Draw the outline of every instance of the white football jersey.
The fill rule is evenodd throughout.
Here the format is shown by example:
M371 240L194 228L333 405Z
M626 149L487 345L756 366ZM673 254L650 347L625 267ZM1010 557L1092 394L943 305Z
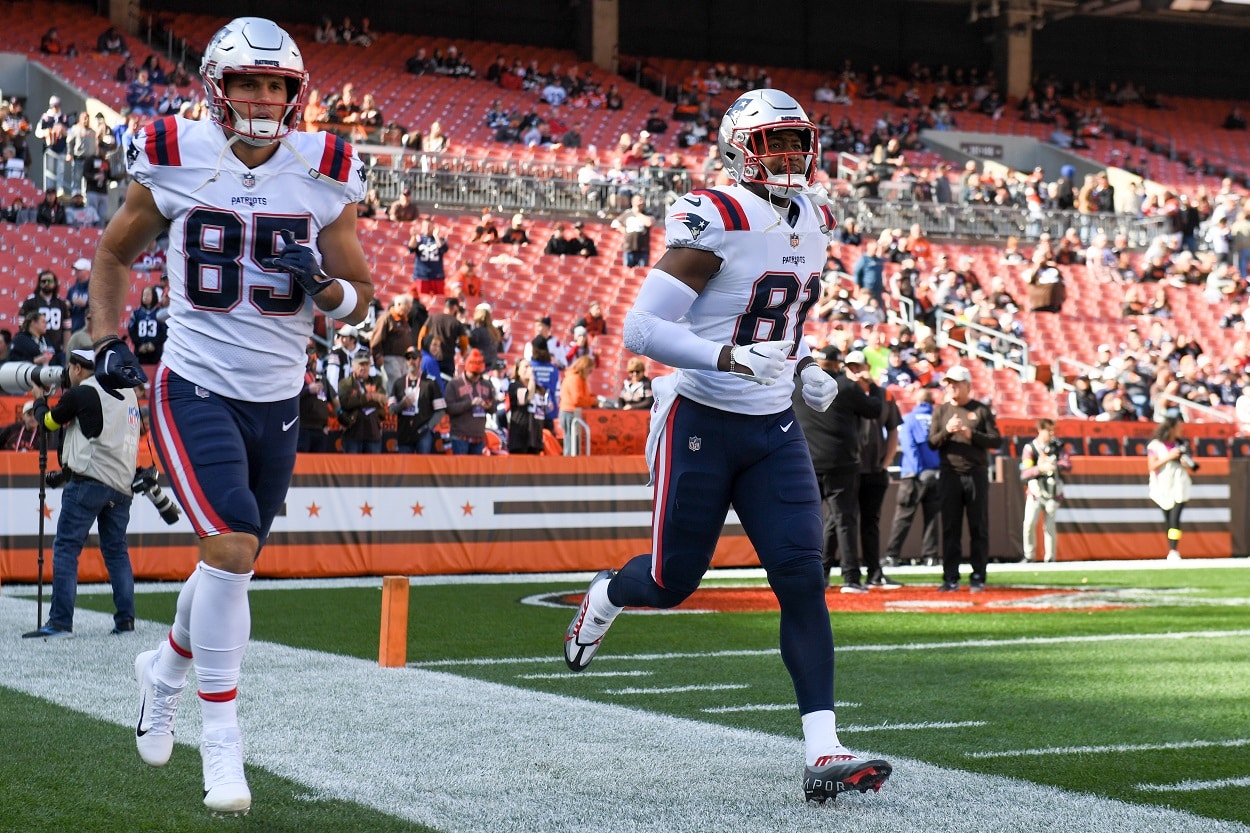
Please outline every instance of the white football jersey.
M314 304L289 273L264 267L263 260L281 252L283 229L317 253L318 231L338 218L346 206L362 200L366 187L361 161L347 142L327 133L292 133L269 161L254 169L247 168L226 146L228 138L216 122L167 117L148 124L127 147L127 166L131 177L151 191L158 209L171 223L167 266L171 299L163 362L182 377L220 395L245 401L274 402L298 396L304 380L305 347L312 332Z
M766 341L788 340L795 343L790 360L796 364L806 316L821 294L820 277L834 220L828 209L801 195L791 199L799 212L794 226L781 219L771 203L739 185L693 191L671 204L666 217L666 246L702 249L716 254L723 262L683 319L693 333L713 343L743 345ZM768 387L725 372L681 369L677 371L676 393L709 406L740 413L761 415L779 413L790 407L794 383L793 372L783 374L776 384Z

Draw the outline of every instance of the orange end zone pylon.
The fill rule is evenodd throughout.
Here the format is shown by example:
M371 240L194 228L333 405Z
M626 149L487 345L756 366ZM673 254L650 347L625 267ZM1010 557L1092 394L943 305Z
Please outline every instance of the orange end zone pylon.
M383 578L382 594L379 661L380 667L404 667L406 663L406 655L408 628L409 578L404 576L387 576Z

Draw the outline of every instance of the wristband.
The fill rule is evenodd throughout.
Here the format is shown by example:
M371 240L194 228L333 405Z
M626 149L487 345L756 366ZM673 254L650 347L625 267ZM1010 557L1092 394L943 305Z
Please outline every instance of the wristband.
M115 342L121 342L121 338L114 334L110 334L92 343L92 351L97 352L104 347Z
M345 319L353 313L358 302L358 294L352 283L340 278L335 278L334 282L340 285L342 292L342 299L339 305L333 309L324 311L327 317L338 320Z

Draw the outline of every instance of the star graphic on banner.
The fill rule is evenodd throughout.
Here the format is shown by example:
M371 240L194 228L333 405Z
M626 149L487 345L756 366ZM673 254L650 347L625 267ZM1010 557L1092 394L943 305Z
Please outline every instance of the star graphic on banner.
M412 512L412 516L423 516L424 511L424 507L418 501L410 507Z
M45 504L43 508L43 513L46 519L51 519L53 511L52 507Z
M360 508L363 517L367 516L372 517L373 507L366 501Z
M474 508L472 504L467 501L461 508L464 515L467 516L472 515Z
M310 506L306 507L309 517L318 517L321 509L314 501Z

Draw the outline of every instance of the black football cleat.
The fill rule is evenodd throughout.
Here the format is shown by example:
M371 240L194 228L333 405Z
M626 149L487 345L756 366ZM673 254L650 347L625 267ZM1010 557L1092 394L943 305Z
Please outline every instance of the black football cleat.
M835 800L839 793L850 791L866 792L870 790L878 792L892 772L892 766L887 761L862 759L849 754L823 757L813 766L805 767L803 781L805 799L823 804L828 800Z

